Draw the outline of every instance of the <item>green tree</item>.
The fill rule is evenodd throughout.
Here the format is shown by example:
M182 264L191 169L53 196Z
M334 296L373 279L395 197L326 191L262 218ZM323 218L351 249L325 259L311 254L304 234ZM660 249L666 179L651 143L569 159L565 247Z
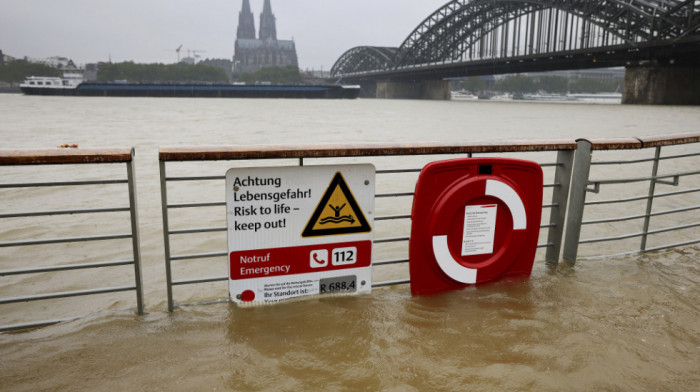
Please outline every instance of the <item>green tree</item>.
M566 94L568 91L568 81L566 78L558 76L549 76L545 77L541 77L537 82L538 89L549 93L560 94Z
M30 76L60 76L61 72L55 68L41 64L32 63L25 60L19 60L6 63L0 63L0 80L12 85L20 83Z
M110 82L118 80L125 80L130 82L169 83L212 82L228 82L228 78L225 72L220 68L203 65L191 65L183 63L173 64L163 64L159 63L151 64L136 64L132 62L123 62L121 63L110 63L100 64L97 76L97 80L103 82Z
M477 93L485 90L487 87L486 81L480 77L469 77L462 82L462 88L469 91L473 93Z
M589 93L610 92L619 91L620 87L620 83L615 81L602 81L594 79L586 78L582 78L570 83L569 88L572 93Z
M302 82L303 78L297 67L289 66L283 67L267 67L255 72L247 73L243 73L239 76L239 80L247 83L264 82L269 82L275 84L294 84Z
M495 86L495 89L502 92L508 92L517 94L530 93L536 92L538 88L535 82L532 78L520 75L512 75L504 78L498 81Z

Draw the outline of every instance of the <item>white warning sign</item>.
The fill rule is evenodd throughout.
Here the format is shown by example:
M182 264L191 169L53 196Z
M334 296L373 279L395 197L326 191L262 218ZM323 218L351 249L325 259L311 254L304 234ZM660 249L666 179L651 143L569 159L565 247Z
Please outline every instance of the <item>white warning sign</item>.
M373 165L343 165L339 166L269 167L231 169L226 173L229 258L229 288L231 299L237 303L268 303L306 295L371 292L371 259L373 232L375 170Z
M497 212L497 204L490 204L486 205L467 205L465 209L461 256L467 256L489 254L493 253Z

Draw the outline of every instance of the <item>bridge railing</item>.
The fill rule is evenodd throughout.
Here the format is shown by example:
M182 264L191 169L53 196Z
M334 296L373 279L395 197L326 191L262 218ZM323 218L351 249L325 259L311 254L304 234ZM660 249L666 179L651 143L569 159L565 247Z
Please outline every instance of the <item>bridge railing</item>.
M375 234L373 256L373 288L407 283L408 244L410 229L410 214L416 179L425 163L438 159L479 155L504 154L539 161L545 173L545 200L538 255L549 262L557 262L560 254L570 176L576 143L572 140L551 140L547 141L519 141L456 143L376 144L346 145L176 147L164 147L160 149L160 172L168 306L171 312L175 306L185 303L216 301L226 298L227 286L220 283L228 281L225 261L227 256L224 190L225 171L230 167L357 163L373 163L377 169L377 186L375 196ZM217 285L212 291L219 294L199 296L192 295L184 301L175 302L174 287L204 284ZM220 275L201 277L202 271L220 270Z
M136 291L137 314L144 313L136 191L134 172L134 148L98 149L68 149L42 150L0 150L0 165L3 170L3 181L0 185L0 223L0 232L6 240L0 241L0 279L0 303L3 307L3 315L13 314L12 320L21 319L20 323L0 326L0 331L4 331L44 326L81 317L86 314L65 318L65 314L72 313L77 306L57 304L56 299L130 291ZM100 261L99 256L119 254L118 243L127 239L131 246L121 252L132 259ZM63 318L40 321L23 320L27 314L58 313ZM71 284L63 291L46 292L64 285L61 273L72 273L70 282L83 281L84 285L77 287ZM128 204L120 206L104 206L105 200L112 200L116 194L122 194ZM114 230L123 222L125 233L97 233L105 229ZM28 303L47 303L34 312ZM48 177L48 181L25 182L26 177L34 179ZM114 282L132 279L134 283L116 286ZM126 166L126 176L118 174L119 166ZM131 266L134 274L124 273L123 266ZM118 215L128 213L129 218L118 221ZM97 250L89 251L89 244L96 244ZM53 238L40 238L48 235L59 235ZM105 281L106 287L94 287ZM36 275L43 275L39 281ZM67 257L73 260L66 263Z

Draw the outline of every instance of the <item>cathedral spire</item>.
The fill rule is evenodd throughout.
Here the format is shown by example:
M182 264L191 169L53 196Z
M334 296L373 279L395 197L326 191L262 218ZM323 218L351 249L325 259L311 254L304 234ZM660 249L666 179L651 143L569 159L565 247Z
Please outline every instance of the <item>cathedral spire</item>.
M274 14L272 12L270 0L265 0L264 5L263 11L260 16L260 24L259 39L264 40L268 39L277 40L276 27L276 22Z
M256 39L255 35L254 16L251 10L249 0L243 0L242 4L242 8L239 14L239 20L237 34L237 39Z

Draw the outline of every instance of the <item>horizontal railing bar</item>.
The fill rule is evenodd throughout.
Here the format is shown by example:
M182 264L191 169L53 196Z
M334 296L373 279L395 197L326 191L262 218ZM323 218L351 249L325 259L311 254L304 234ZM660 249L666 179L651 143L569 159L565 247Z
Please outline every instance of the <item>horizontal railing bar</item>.
M539 244L538 243L537 248L545 248L552 247L555 245L552 243L545 243L541 244Z
M653 162L656 158L643 158L645 159L630 160L608 161L599 161L591 162L591 166L608 165L615 165L632 164L636 164L649 162Z
M400 280L395 280L389 281L377 282L372 284L372 288L376 288L392 286L404 284L410 284L410 279L402 279Z
M383 193L377 194L376 193L375 198L396 197L403 197L414 196L414 192L402 192L400 193Z
M390 260L388 260L376 261L372 262L373 267L374 266L387 265L396 264L400 264L409 262L409 259L394 259Z
M199 233L218 232L227 231L228 227L213 227L209 228L205 228L187 229L172 230L167 233L173 235L190 234Z
M106 208L84 209L60 210L46 211L28 212L24 212L8 214L0 214L0 218L7 218L28 217L43 216L62 215L81 214L100 213L119 212L130 211L130 207L114 207L112 208Z
M390 174L409 173L420 172L423 170L420 168L416 169L390 169L376 170L376 174Z
M211 258L216 257L227 256L229 252L213 252L209 253L189 254L171 256L170 258L172 261L181 260L191 259L206 258Z
M36 183L26 183L4 184L0 184L0 188L4 189L15 188L42 187L72 186L98 185L121 184L125 184L129 182L126 178L122 180L97 180L75 181L50 182Z
M617 199L613 199L597 201L586 202L585 205L587 206L594 205L598 205L620 203L635 201L648 200L652 197L648 195L641 196L637 196L629 198ZM655 194L653 198L656 198L685 194L689 193L700 192L700 188L691 188L686 190Z
M225 281L229 280L228 276L224 276L222 277L213 277L203 278L188 280L182 280L170 282L173 286L182 285L195 284L212 282Z
M601 242L626 239L643 236L646 233L642 232L635 233L631 233L623 235L611 237L605 237L588 239L579 241L580 244L588 243ZM697 223L668 227L660 229L648 230L646 234L649 235L657 234L672 231L682 230L695 227L700 227L700 222Z
M595 220L583 221L582 220L581 225L597 224L603 223L607 223L620 222L632 220L645 218L647 214L642 214L640 215L636 215L623 217L603 219Z
M582 225L593 224L605 223L618 222L639 219L644 218L648 215L644 214L639 214L641 215L636 215L623 217L604 219L597 220L583 221L581 223ZM649 216L658 216L676 213L690 211L700 209L700 205L696 206L682 208L670 210L660 211L649 214Z
M691 172L686 172L674 174L667 174L655 176L646 177L642 177L623 179L594 180L589 180L587 184L599 184L603 185L608 184L621 184L626 183L648 181L669 178L688 176L700 174L700 171L693 171Z
M557 225L554 223L550 223L552 224L544 224L540 225L540 229L556 227Z
M167 208L171 209L188 208L211 207L216 206L226 206L226 202L225 201L223 202L213 202L195 203L173 204L169 204L168 203Z
M56 266L46 267L41 267L19 270L12 270L0 271L0 276L18 275L50 272L65 271L83 269L89 269L109 267L128 265L134 265L134 260L123 260L121 261L117 261L103 262Z
M128 291L136 289L136 286L123 286L117 287L96 289L80 290L55 293L8 298L0 298L0 304L5 304L23 302L35 301L52 299L63 298L92 295L110 293Z
M698 192L700 192L700 188L691 188L689 189L682 190L680 191L676 191L664 193L659 193L654 195L654 198L679 195L684 194Z
M646 158L634 160L605 161L591 162L591 165L611 165L634 164L652 162L658 159L653 157L652 157L650 158ZM700 153L688 153L690 154L685 154L666 156L660 157L658 158L659 161L664 160L676 159L692 157L696 156L700 156Z
M692 240L684 242L672 244L665 245L654 247L648 248L645 250L646 252L666 249L696 244L700 243L700 239L696 239L698 240Z
M545 208L552 208L559 207L559 203L554 203L550 204L544 204L542 208L544 209Z
M690 224L674 226L658 229L650 230L649 229L648 234L657 234L666 232L673 231L683 230L696 227L700 227L700 222L696 222Z
M51 320L39 321L30 323L16 324L10 325L0 326L0 332L5 332L36 328L43 327L76 320L82 317L73 317L69 318Z
M199 176L197 177L166 177L165 180L168 181L205 181L220 180L224 180L227 178L224 176Z
M410 237L394 237L392 238L388 238L376 239L372 242L375 244L387 243L396 242L408 241Z
M96 241L110 240L132 238L132 233L122 234L98 236L82 237L74 237L40 240L26 241L6 242L0 243L0 247L13 247L37 245L41 245L65 243Z
M551 184L543 184L543 188L557 187L561 187L561 184L557 183L553 183Z
M393 220L406 219L410 219L412 215L408 214L405 214L407 215L393 215L381 216L377 216L373 219L376 221Z
M578 244L585 244L590 243L603 242L619 240L628 239L642 236L645 234L642 232L638 232L636 233L631 233L618 236L606 237L595 238L580 240Z
M575 150L577 145L573 139L562 139L560 140L541 140L537 141L527 140L457 142L389 143L371 143L355 144L341 143L337 144L261 145L243 145L192 146L166 146L159 148L159 161L201 161L224 160L298 158L346 157L367 156L431 155L501 152L513 152Z
M87 164L110 163L121 163L132 162L134 151L133 147L125 147L123 148L91 148L87 149L79 148L34 149L12 150L4 149L0 150L0 165L34 165L45 164L49 165L54 164Z

